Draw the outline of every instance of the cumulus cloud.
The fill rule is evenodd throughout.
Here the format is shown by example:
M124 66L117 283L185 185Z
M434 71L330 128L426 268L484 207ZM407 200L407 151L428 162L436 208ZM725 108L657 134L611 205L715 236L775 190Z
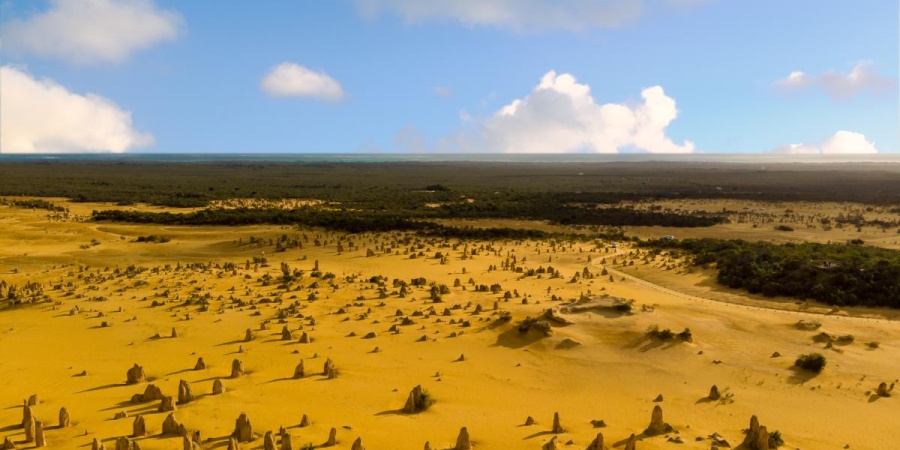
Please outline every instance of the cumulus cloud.
M467 26L483 26L512 29L520 31L557 29L576 30L598 27L615 27L638 17L642 11L642 0L426 0L355 0L360 11L365 16L374 17L385 11L396 14L409 23L419 23L435 20L447 20L461 23Z
M0 69L0 90L4 94L0 98L0 152L7 153L121 152L134 148L152 145L154 141L152 134L138 132L133 128L130 112L125 111L109 100L93 94L82 95L70 92L64 87L48 79L36 79L20 69L3 65Z
M824 91L833 98L847 98L855 96L867 91L877 91L891 88L896 85L896 80L879 74L873 71L871 61L861 61L856 64L848 74L843 74L832 71L828 71L819 75L812 75L799 71L792 72L786 77L775 82L775 87L788 92L803 90L810 88L818 88Z
M667 96L660 86L645 88L641 93L643 101L634 105L619 103L597 103L592 96L590 86L578 82L572 75L550 71L543 76L539 84L524 98L514 100L500 109L490 117L477 122L474 128L444 142L463 151L476 151L522 153L586 152L609 153L628 151L659 153L689 153L694 151L694 145L690 140L678 145L666 135L666 128L678 115L675 100Z
M160 9L152 0L52 0L50 9L22 20L15 19L3 24L3 40L8 50L15 52L26 52L41 56L56 58L81 64L119 62L125 60L132 54L162 42L176 39L183 24L183 18L176 11Z
M873 143L868 141L863 134L844 130L840 130L833 135L825 139L821 144L809 143L799 143L782 145L772 151L773 153L788 154L868 154L877 153L877 149Z
M262 81L259 87L269 95L280 97L303 97L331 101L338 101L344 98L344 92L340 84L324 72L316 72L307 68L291 62L284 62L272 68Z

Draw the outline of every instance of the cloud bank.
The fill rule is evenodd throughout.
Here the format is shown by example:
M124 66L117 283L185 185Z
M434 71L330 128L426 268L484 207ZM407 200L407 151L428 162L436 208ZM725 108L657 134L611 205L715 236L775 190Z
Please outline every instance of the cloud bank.
M384 12L394 13L408 23L420 23L428 21L447 21L458 22L466 26L480 26L501 28L519 31L537 31L555 29L560 29L576 31L596 27L615 27L638 17L642 11L642 0L356 0L359 11L365 16L374 17Z
M272 96L279 97L293 97L310 98L329 101L338 101L343 99L345 95L340 84L324 72L316 72L292 62L284 62L272 68L262 81L260 87L263 91Z
M833 135L825 139L821 144L809 143L803 143L787 144L780 146L772 151L772 153L789 154L868 154L877 153L877 149L873 143L868 141L863 134L844 130L840 130Z
M81 95L73 93L50 79L35 79L23 71L10 66L1 66L0 71L0 89L3 93L0 103L0 152L9 153L123 152L130 149L152 145L155 140L151 134L138 132L133 127L130 112L125 111L108 99L92 94Z
M7 49L16 52L22 52L84 64L119 62L127 59L135 52L149 48L159 43L176 39L183 24L183 19L177 12L161 9L151 0L52 0L50 10L22 20L15 19L3 24L3 42Z
M487 118L476 122L475 127L445 141L444 146L467 152L550 153L573 152L613 153L625 151L660 153L689 153L695 150L693 142L675 143L666 134L666 128L678 115L675 100L667 96L660 86L645 88L641 93L642 102L634 105L619 103L597 103L592 96L590 86L580 83L568 73L547 72L527 96L512 101Z
M786 77L775 82L775 87L787 92L794 92L814 88L821 89L833 98L847 98L856 96L868 91L877 91L891 88L896 85L896 80L879 74L871 70L872 62L862 61L856 64L847 75L831 71L818 75L812 75L799 71L792 72Z

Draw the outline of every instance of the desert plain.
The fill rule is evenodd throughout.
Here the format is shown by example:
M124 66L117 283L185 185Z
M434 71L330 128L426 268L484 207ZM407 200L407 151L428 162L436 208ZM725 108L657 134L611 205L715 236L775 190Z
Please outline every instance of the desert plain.
M635 248L630 243L595 240L458 240L397 232L353 234L288 226L199 227L100 223L86 220L91 211L118 206L49 198L70 211L65 215L0 205L0 282L6 296L13 285L24 301L0 311L0 438L30 449L23 426L24 403L42 427L45 445L52 448L114 448L123 436L143 449L228 448L241 413L251 422L252 434L239 448L263 449L269 440L278 448L324 448L334 432L334 448L349 449L357 442L367 449L455 449L464 426L474 449L589 448L600 433L606 448L625 448L631 435L636 449L756 448L743 441L753 415L769 432L778 431L786 449L889 449L900 443L897 398L876 395L879 383L894 384L900 376L900 331L895 310L838 308L781 298L767 299L716 285L710 272L688 267L682 259ZM798 239L823 241L865 238L896 249L896 233L852 228L822 232L812 229ZM712 227L691 229L689 233L756 233L755 239L782 239L762 217ZM840 214L853 204L767 204L770 209ZM797 355L822 352L829 362L818 376L792 367ZM429 408L417 412L403 411L415 386L422 386ZM687 230L637 227L626 231L644 236L681 233ZM689 339L659 339L647 330L689 331ZM176 404L141 399L151 384ZM651 415L658 406L666 428L650 433ZM183 432L162 433L169 414L183 427ZM134 205L122 209L162 211L162 207ZM140 366L140 378L127 381L134 365ZM165 242L137 242L147 236L161 236ZM141 418L143 434L135 435L136 419ZM61 407L70 418L60 427ZM844 339L821 341L821 333ZM748 211L736 200L731 209ZM543 223L519 224L550 229Z

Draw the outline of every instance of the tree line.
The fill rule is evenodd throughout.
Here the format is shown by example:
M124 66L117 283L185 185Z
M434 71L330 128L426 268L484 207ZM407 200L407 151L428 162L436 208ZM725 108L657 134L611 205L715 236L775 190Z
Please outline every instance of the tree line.
M775 244L766 242L750 242L742 240L705 239L643 241L638 245L659 250L682 251L689 253L693 265L704 266L714 264L717 274L717 282L725 286L771 297L784 296L815 300L832 305L900 308L900 251L861 245L808 243Z

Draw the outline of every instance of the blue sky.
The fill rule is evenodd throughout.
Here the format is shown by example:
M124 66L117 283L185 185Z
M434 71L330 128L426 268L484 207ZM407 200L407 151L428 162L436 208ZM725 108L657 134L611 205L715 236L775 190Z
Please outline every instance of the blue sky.
M521 152L890 153L900 152L900 116L898 112L898 1L760 0L382 0L280 1L64 0L0 1L3 71L0 75L0 152Z

